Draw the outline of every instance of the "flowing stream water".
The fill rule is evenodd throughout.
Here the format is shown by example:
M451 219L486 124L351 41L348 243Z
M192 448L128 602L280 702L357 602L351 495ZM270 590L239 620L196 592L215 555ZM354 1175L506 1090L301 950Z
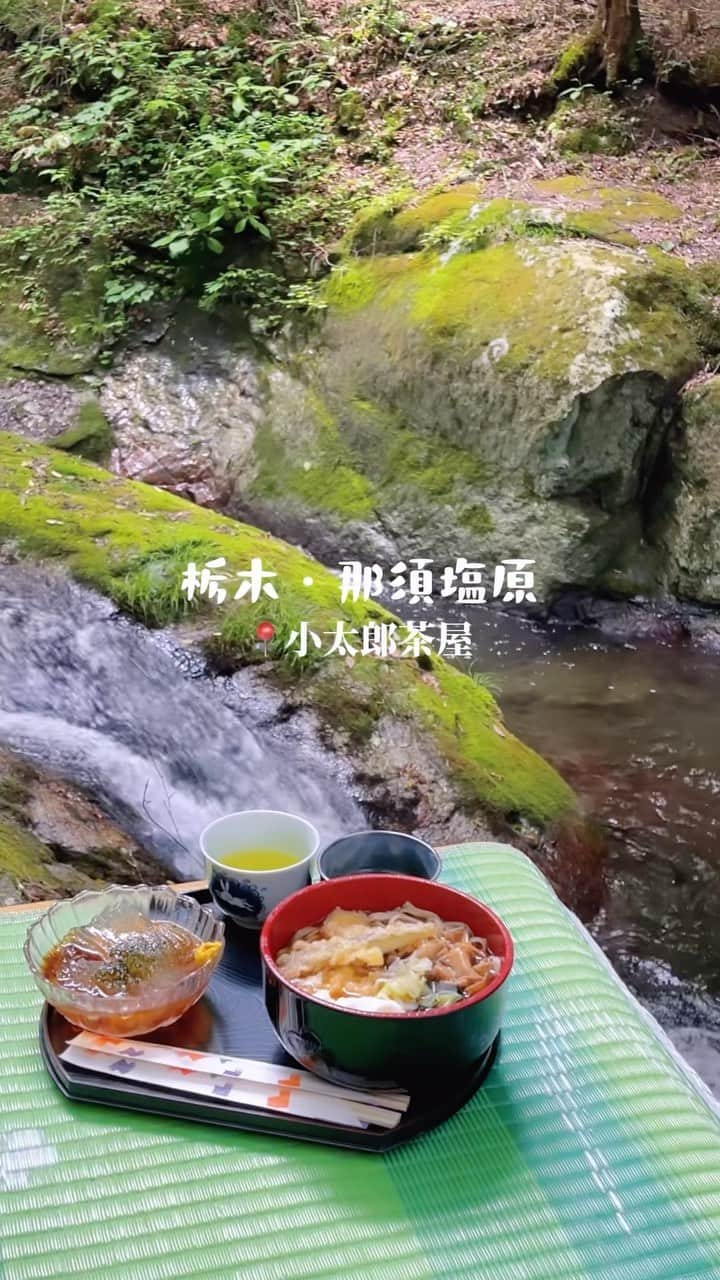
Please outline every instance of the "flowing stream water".
M720 663L692 647L612 643L590 629L542 628L512 614L475 608L473 668L494 678L509 727L561 769L611 835L605 903L590 927L625 980L656 1015L706 1080L720 1092L720 931L716 925L720 889L720 736L717 731ZM318 825L323 839L367 823L353 796L351 778L336 759L325 756L302 715L284 722L271 698L253 678L212 679L163 633L150 633L116 616L112 605L61 576L22 566L4 566L0 586L0 741L88 787L115 817L179 876L191 878L202 872L197 837L205 822L235 807L284 807L302 813Z
M478 608L465 614L472 620L474 653L471 667L493 679L509 728L559 768L610 835L604 908L587 924L625 981L651 1010L706 1081L720 1094L720 751L720 664L716 657L688 644L652 641L614 642L590 627L541 627L510 613Z
M203 872L197 837L205 824L225 812L245 808L287 808L304 815L317 825L323 839L365 823L335 760L325 760L315 741L303 733L303 722L272 725L273 710L232 680L210 680L161 633L152 633L116 617L112 605L60 576L6 565L0 581L0 741L87 787L135 837L166 861L176 876L193 879Z

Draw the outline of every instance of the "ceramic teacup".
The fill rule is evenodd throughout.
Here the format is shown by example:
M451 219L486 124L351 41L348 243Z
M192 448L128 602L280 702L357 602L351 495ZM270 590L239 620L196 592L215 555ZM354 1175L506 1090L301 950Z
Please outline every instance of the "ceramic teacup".
M325 847L318 857L317 864L321 880L329 880L350 875L373 873L391 873L408 875L429 880L437 879L441 866L440 857L430 845L416 837L401 832L377 830L373 829L340 837Z
M200 836L201 849L205 858L210 893L217 906L236 923L247 928L259 928L268 914L279 902L310 883L312 864L319 842L319 833L310 822L294 814L269 810L247 810L229 814L209 823ZM293 859L289 864L275 869L256 868L258 850L275 852ZM248 853L248 867L242 867L242 852ZM231 857L233 866L225 862Z

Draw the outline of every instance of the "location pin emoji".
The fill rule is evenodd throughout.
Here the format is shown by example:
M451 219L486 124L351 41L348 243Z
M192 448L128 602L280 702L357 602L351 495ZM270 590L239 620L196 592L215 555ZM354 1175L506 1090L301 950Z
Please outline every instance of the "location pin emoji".
M273 638L275 634L275 626L268 620L264 620L257 625L256 632L258 639L262 641L264 648L264 654L266 658L268 654L268 644Z

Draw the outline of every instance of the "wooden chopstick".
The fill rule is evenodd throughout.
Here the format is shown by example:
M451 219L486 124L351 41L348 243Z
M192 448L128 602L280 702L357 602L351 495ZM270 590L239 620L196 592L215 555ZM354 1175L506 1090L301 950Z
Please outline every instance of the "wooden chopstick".
M179 1046L156 1044L148 1041L103 1036L83 1030L69 1043L76 1048L115 1058L125 1057L138 1061L143 1060L166 1068L182 1070L185 1075L195 1072L283 1089L289 1089L321 1095L366 1107L383 1107L393 1111L404 1112L410 1104L410 1095L400 1090L385 1091L381 1090L363 1091L333 1084L301 1068L289 1067L257 1060L184 1049Z

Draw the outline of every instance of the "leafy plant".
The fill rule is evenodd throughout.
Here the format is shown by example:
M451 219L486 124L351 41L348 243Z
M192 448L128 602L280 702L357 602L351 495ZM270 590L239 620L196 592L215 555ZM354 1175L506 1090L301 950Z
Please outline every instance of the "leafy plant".
M3 234L0 244L16 260L61 268L77 251L79 242L94 242L104 263L104 328L112 335L136 309L188 287L198 290L206 306L230 295L242 284L242 269L233 262L241 248L274 241L276 229L291 230L292 204L300 175L304 181L328 159L329 137L325 124L300 108L298 93L247 61L241 46L174 51L160 32L126 26L122 9L110 6L96 21L41 44L28 41L17 49L27 98L0 122L0 156L9 175L31 176L51 189L46 218ZM28 289L29 304L42 313L41 286ZM271 284L272 270L254 277L254 283Z
M575 102L581 99L584 94L596 92L595 87L592 83L576 81L569 86L557 94L558 100L565 99Z

